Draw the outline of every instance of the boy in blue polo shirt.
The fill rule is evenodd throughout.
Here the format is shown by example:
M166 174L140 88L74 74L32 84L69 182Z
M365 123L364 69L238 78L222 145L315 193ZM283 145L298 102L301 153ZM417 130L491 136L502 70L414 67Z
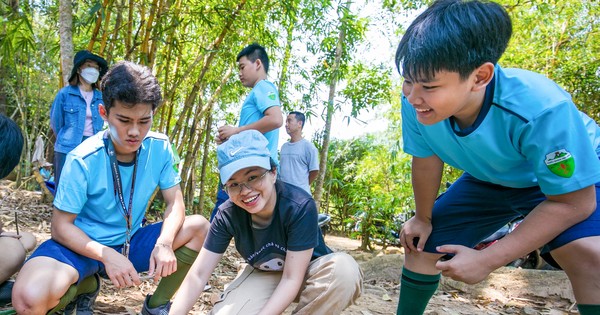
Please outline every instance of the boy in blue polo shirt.
M109 279L118 289L141 284L139 272L148 271L156 281L162 278L154 294L146 296L141 314L162 314L168 312L170 301L202 246L209 226L207 220L200 216L186 216L180 185L180 178L173 166L174 156L166 135L149 131L155 110L162 100L159 83L148 68L129 62L120 62L109 70L102 82L104 104L99 107L102 117L108 124L108 129L91 137L69 153L54 203L55 207L52 218L52 239L45 242L34 252L19 274L13 292L13 304L19 314L42 314L59 310L76 297L75 301L67 306L66 314L73 310L78 314L92 314L93 304L99 290L98 274ZM146 208L156 187L160 187L166 206L163 222L142 226Z
M506 47L512 32L510 17L501 5L485 1L441 0L434 3L409 26L397 49L396 63L403 78L402 112L404 151L412 155L412 178L417 214L404 224L400 240L406 251L397 314L421 314L438 286L440 274L467 283L479 283L493 270L542 246L545 257L563 269L569 277L581 314L600 314L600 213L597 209L600 177L599 147L600 129L595 122L576 108L569 94L544 76L524 70L503 68L496 64ZM517 229L494 245L481 251L471 249L475 244L518 216L526 217ZM437 198L444 163L463 170L464 174L442 195Z

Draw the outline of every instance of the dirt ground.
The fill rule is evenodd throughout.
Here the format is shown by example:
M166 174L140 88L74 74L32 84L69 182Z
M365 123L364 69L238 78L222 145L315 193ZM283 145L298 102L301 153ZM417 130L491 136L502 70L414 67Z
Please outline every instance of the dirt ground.
M428 315L491 314L547 314L551 315L568 314L578 314L567 278L562 271L528 270L509 268L502 268L491 274L485 281L477 285L471 286L443 277L440 287L432 299L426 311ZM341 314L357 315L395 314L398 301L399 285L402 263L402 250L394 247L374 252L365 252L358 250L360 242L344 237L328 235L325 241L332 249L349 253L359 262L364 273L364 286L362 296ZM15 231L15 212L18 213L19 230L32 232L40 243L49 238L51 207L47 202L43 202L40 193L14 189L14 182L0 181L0 219L4 224L4 230ZM150 282L145 282L140 286L127 289L115 289L108 280L103 280L101 292L96 302L96 314L136 314L140 312L145 295L153 292L156 286ZM243 261L231 245L222 261L213 274L210 281L212 289L202 294L195 306L191 314L206 314L211 308L211 297L215 296L222 290L224 285L234 278L238 268ZM293 309L293 305L284 313L289 315Z

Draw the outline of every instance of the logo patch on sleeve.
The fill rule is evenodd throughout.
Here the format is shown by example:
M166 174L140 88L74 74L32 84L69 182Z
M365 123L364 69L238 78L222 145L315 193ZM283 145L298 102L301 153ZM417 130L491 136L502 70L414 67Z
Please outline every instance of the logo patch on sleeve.
M567 178L570 178L573 174L575 168L575 164L574 159L570 153L564 149L560 149L562 150L555 151L546 155L545 162L550 171L559 176Z
M275 100L276 98L276 94L275 92L271 92L268 94L268 98L272 100Z

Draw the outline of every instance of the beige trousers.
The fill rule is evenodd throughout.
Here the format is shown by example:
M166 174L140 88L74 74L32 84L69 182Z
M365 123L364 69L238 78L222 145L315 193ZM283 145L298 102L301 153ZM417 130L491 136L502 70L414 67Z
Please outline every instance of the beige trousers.
M355 301L359 297L362 290L363 274L355 260L348 254L339 252L326 255L311 262L307 270L304 282L295 301L299 303L292 314L322 315L338 314ZM273 293L281 278L283 272L267 272L259 270L247 265L231 283L225 289L209 314L217 315L249 315L259 313Z

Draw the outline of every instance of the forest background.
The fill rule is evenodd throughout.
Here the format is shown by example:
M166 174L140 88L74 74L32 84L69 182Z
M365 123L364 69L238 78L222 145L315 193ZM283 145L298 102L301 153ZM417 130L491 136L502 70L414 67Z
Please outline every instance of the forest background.
M121 60L129 60L151 67L161 83L165 100L155 116L153 129L169 136L181 158L180 169L186 205L189 212L208 215L213 206L218 182L214 137L219 124L236 124L241 104L248 90L242 87L237 77L236 54L249 43L258 42L267 48L273 65L268 78L278 86L284 111L301 110L308 113L308 125L322 126L311 134L305 134L320 150L321 172L313 188L320 211L331 215L333 228L341 233L362 234L363 248L368 248L372 239L390 228L397 228L394 218L406 219L414 205L411 184L410 157L401 151L400 89L402 81L394 66L393 55L406 26L431 1L385 0L96 0L72 1L68 0L0 0L0 112L14 119L23 129L26 140L22 161L14 176L18 187L34 190L37 184L32 178L31 158L36 137L40 136L46 141L46 156L51 162L53 135L49 127L49 111L56 92L64 85L71 68L74 53L83 48L106 57L109 65ZM598 121L600 110L600 2L593 0L500 0L513 19L514 34L507 51L500 62L505 67L517 67L543 73L571 93L579 108ZM365 116L377 118L387 128L351 137L332 137L331 134L356 134L348 128L373 129L365 120ZM443 182L452 182L461 173L447 166ZM162 206L158 198L151 206L158 212ZM360 231L354 231L356 217L362 221Z

